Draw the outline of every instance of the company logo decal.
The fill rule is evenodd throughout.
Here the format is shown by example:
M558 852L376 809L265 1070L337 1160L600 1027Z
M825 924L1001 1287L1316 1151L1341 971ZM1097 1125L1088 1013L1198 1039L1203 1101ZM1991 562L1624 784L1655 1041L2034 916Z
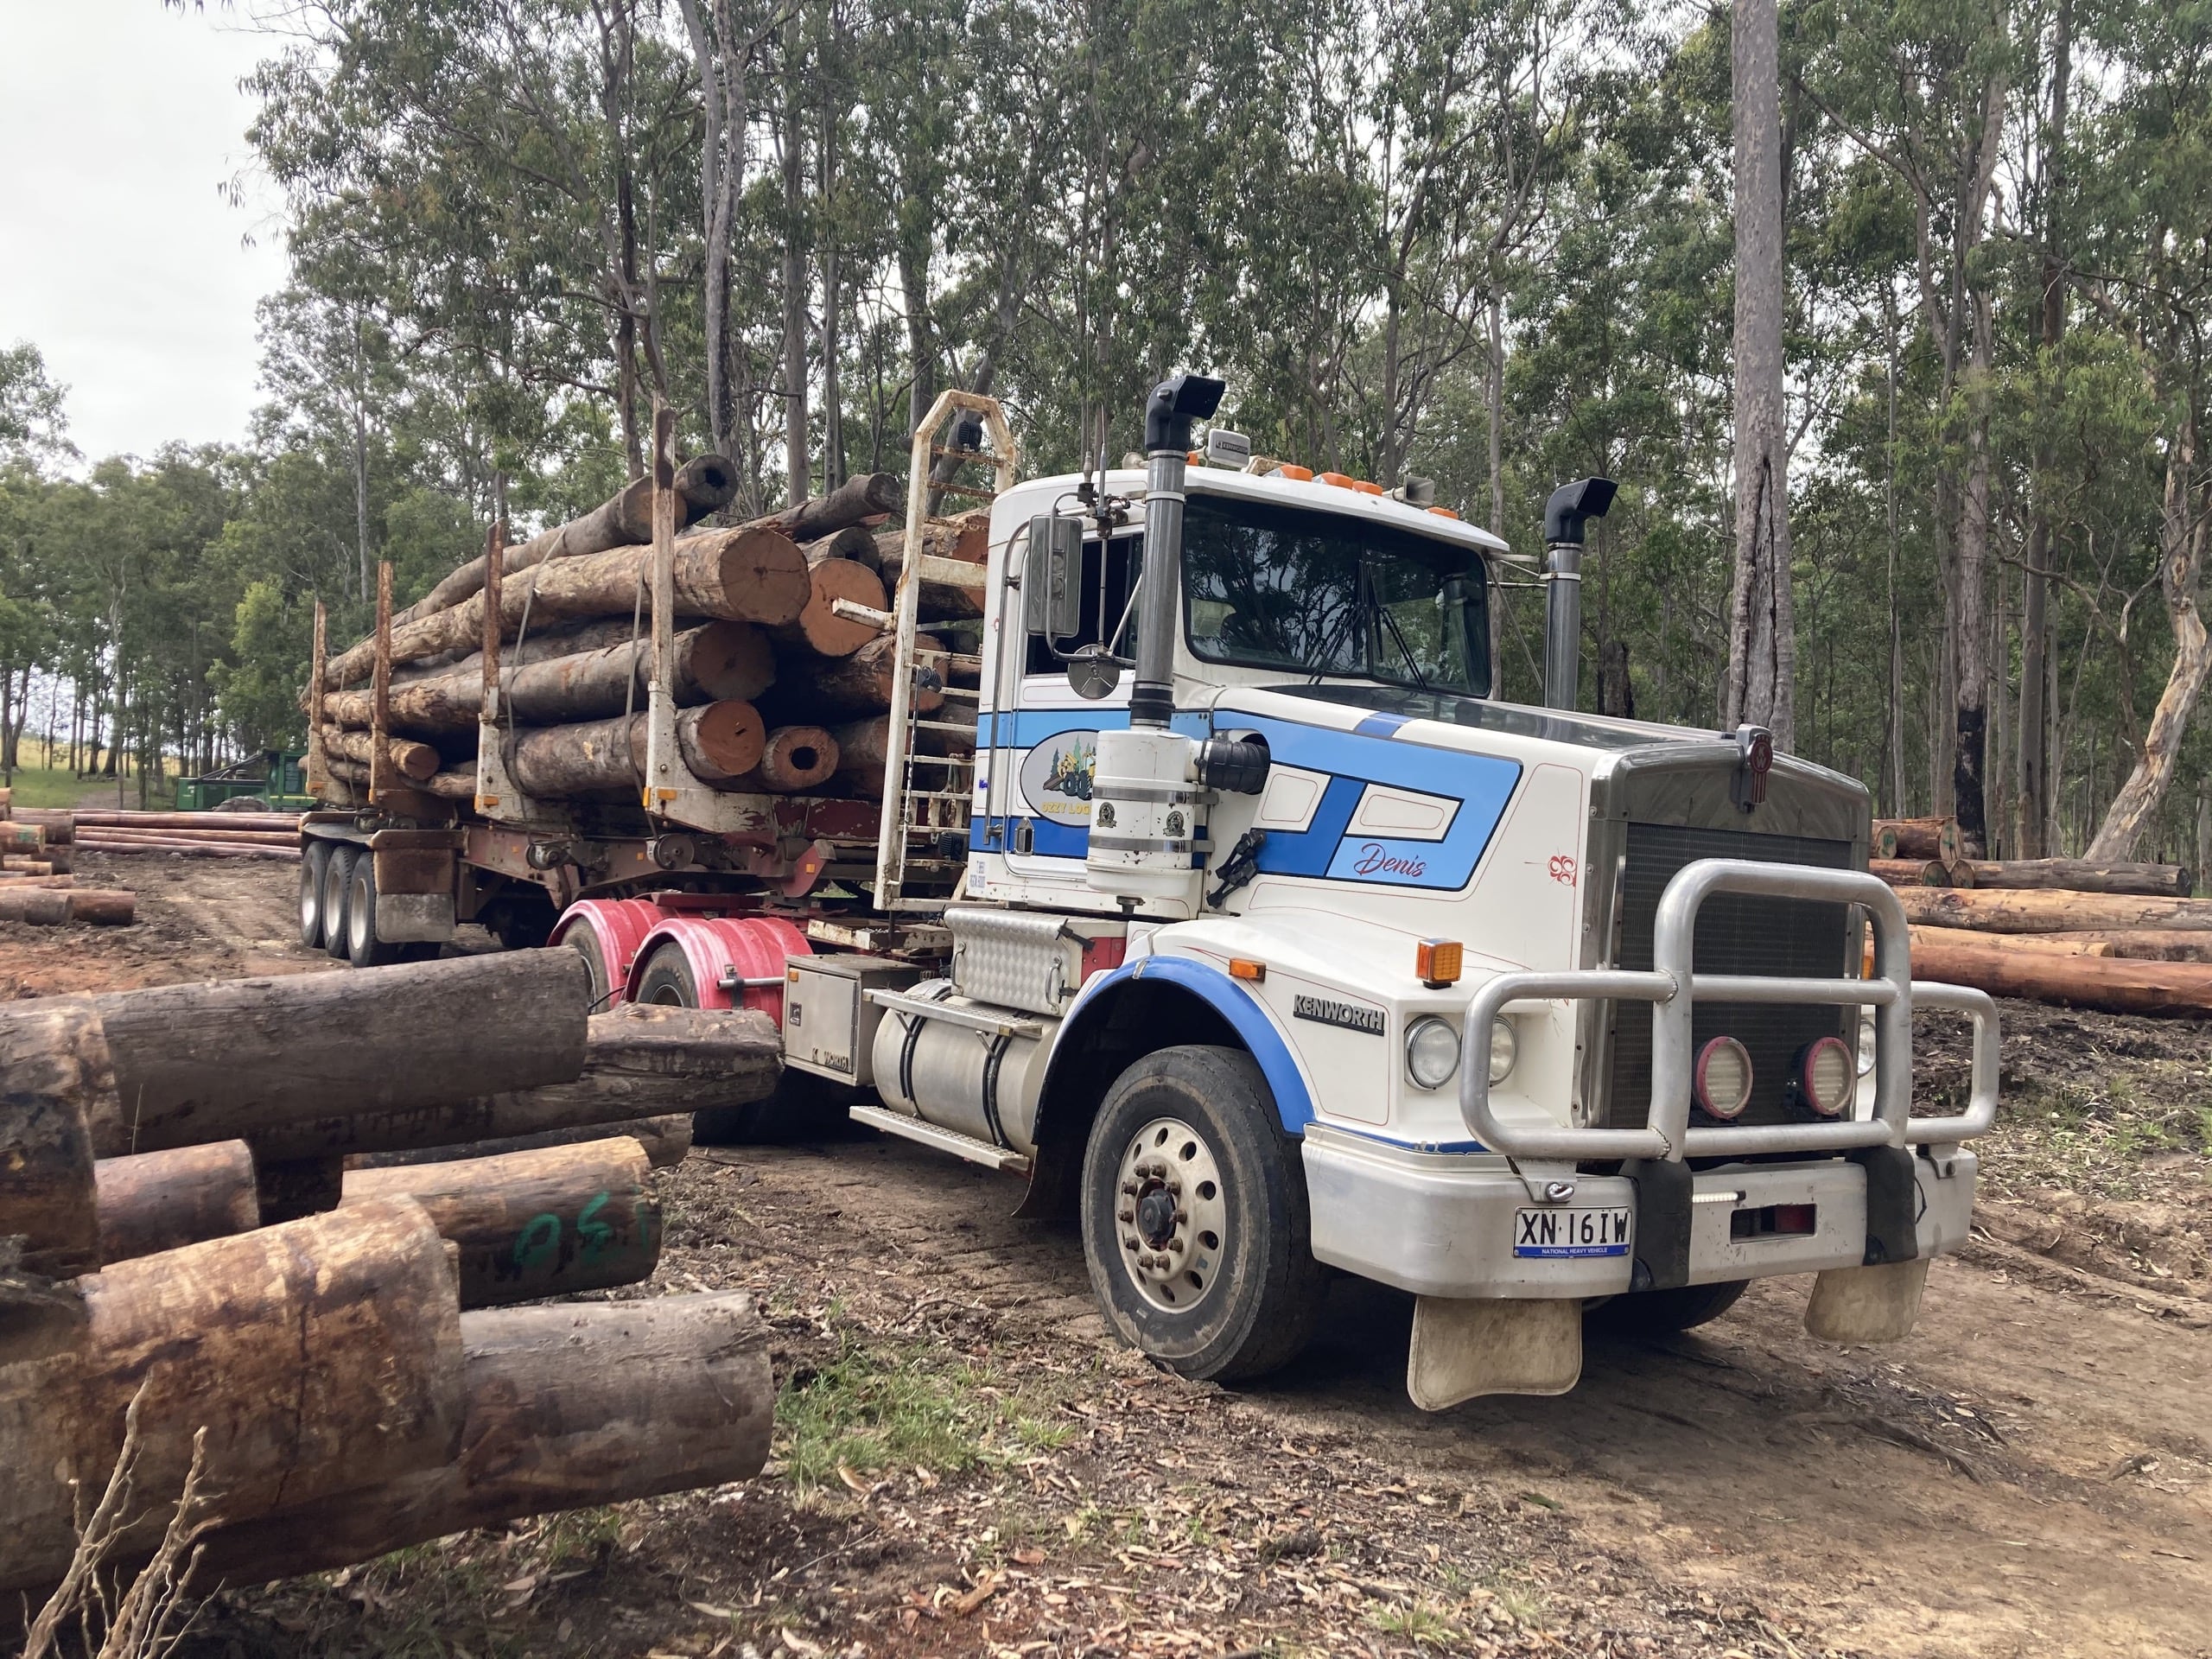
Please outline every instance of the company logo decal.
M1363 877L1400 877L1414 881L1427 873L1426 859L1417 855L1389 850L1384 843L1370 841L1359 844L1350 868L1350 874Z
M1293 1014L1297 1018L1337 1027L1380 1037L1385 1034L1385 1014L1380 1008L1300 994L1294 997Z
M1090 823L1098 734L1096 730L1079 729L1057 733L1032 746L1024 760L1020 776L1020 791L1033 811L1058 823L1087 828Z

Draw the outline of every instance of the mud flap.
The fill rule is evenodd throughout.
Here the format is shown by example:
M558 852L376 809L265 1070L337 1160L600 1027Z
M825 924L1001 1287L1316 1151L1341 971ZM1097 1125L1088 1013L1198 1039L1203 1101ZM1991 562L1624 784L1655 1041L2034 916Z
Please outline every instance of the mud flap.
M1807 1332L1821 1340L1842 1344L1891 1342L1909 1335L1916 1325L1929 1265L1923 1258L1875 1265L1822 1270L1819 1274L1803 1319Z
M1408 1365L1408 1391L1414 1403L1424 1410L1440 1410L1471 1398L1494 1394L1559 1395L1572 1389L1579 1379L1582 1359L1582 1315L1580 1300L1471 1300L1417 1297Z

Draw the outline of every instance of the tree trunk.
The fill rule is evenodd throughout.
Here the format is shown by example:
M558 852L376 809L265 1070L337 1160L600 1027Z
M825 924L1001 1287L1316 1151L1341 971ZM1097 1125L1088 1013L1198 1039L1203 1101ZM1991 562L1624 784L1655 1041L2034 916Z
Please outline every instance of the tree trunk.
M634 1139L645 1151L650 1165L656 1169L672 1167L682 1162L693 1144L693 1114L685 1112L474 1141L455 1146L347 1155L344 1162L347 1172L404 1167L466 1159L479 1159L547 1147L572 1146L613 1138Z
M236 1140L99 1160L95 1171L100 1261L108 1264L255 1230L261 1223L254 1158L245 1141Z
M2145 1015L2196 1015L2212 1011L2212 965L2054 955L2047 951L2021 950L1994 941L1973 946L1914 946L1913 968L1917 977L1970 986L1999 996L2020 997L2059 1006Z
M884 582L864 565L852 559L826 558L810 564L811 596L799 617L771 631L779 644L801 648L820 658L847 657L880 634L872 624L842 618L833 608L836 600L847 600L880 612L888 602Z
M633 791L643 786L647 776L648 715L639 713L594 722L521 730L506 741L506 763L517 786L526 795L550 799L600 791ZM750 702L728 700L676 711L676 735L685 764L702 783L730 785L758 764L766 734L760 716Z
M1788 450L1783 396L1785 284L1777 0L1733 0L1732 29L1736 269L1734 327L1736 550L1723 726L1751 723L1766 728L1783 753L1796 748L1794 715L1795 639L1787 484Z
M802 44L800 12L795 8L785 15L783 34L784 104L781 136L784 219L782 276L785 442L789 505L796 509L810 494L807 339L807 239L802 201L803 163Z
M779 728L768 734L760 763L741 782L741 788L779 793L798 793L817 788L837 771L840 750L829 731L818 726L796 725Z
M572 724L645 709L650 697L651 641L645 637L563 656L550 656L513 669L502 662L500 705L502 716L531 725ZM766 637L748 623L717 621L675 634L677 702L755 699L774 682L776 659ZM478 725L483 690L480 663L474 669L461 665L444 674L393 687L389 701L394 727L428 732L467 732ZM344 726L366 725L371 710L366 693L343 693L329 699L333 715ZM344 747L331 752L355 760Z
M2154 863L2113 862L2056 858L2029 861L1965 861L1955 867L1955 872L1970 879L1955 881L1954 885L1993 890L2048 890L2154 897L2190 897L2192 889L2191 873L2182 866Z
M2212 899L2037 891L1968 891L1904 888L1897 893L1909 922L1917 925L1967 928L1991 933L2037 933L2140 927L2212 930Z
M194 1588L244 1584L349 1565L404 1546L513 1519L750 1478L766 1461L775 1395L765 1332L746 1294L652 1298L602 1306L556 1306L468 1313L459 1319L466 1355L465 1414L457 1457L444 1467L389 1480L208 1535Z
M120 1134L122 1122L109 1046L96 1011L81 999L42 1001L0 1010L0 1236L16 1235L22 1243L22 1265L30 1271L56 1279L88 1270L99 1261L99 1232L95 1200L94 1160L99 1143Z
M773 1093L782 1070L780 1034L768 1015L747 1010L707 1010L627 1004L591 1017L583 1069L572 1081L550 1082L466 1100L293 1119L256 1135L264 1156L297 1158L330 1152L351 1154L451 1147L490 1138L532 1135L593 1126L603 1131L619 1120L748 1103ZM575 955L567 950L534 954Z
M860 563L872 572L879 571L880 562L874 534L861 525L849 525L831 534L802 543L802 550L810 567L829 558L849 559Z
M122 1134L98 1147L109 1155L224 1140L315 1117L456 1103L499 1090L574 1080L582 1071L586 1050L588 970L573 952L537 950L335 973L181 985L109 994L91 999L104 1020L124 1121Z
M460 1301L463 1308L486 1307L643 1281L658 1262L662 1231L660 1205L649 1182L651 1165L644 1148L632 1139L603 1139L582 1144L392 1168L353 1170L344 1175L344 1206L410 1198L427 1210L442 1236L459 1245Z
M822 659L812 664L803 686L788 677L769 700L778 712L793 721L829 723L887 711L898 671L895 636L879 634L849 657ZM943 693L917 683L912 701L915 713L927 715L943 707ZM941 642L930 635L916 635L918 650L942 650Z
M798 542L809 542L857 524L869 518L902 510L906 500L906 484L894 474L880 472L856 474L828 494L810 499L802 499L783 511L752 521L748 527L775 531Z
M422 782L439 771L442 761L436 748L429 744L392 736L385 741L386 762L410 782ZM345 729L339 726L326 725L321 734L327 755L366 766L371 763L376 745L369 731Z
M0 1370L0 1452L11 1473L0 1485L0 1591L41 1586L60 1578L78 1543L73 1520L80 1491L99 1492L123 1444L125 1411L139 1394L133 1508L141 1516L116 1548L122 1559L152 1548L182 1486L195 1430L206 1430L204 1485L238 1521L441 1466L451 1455L463 1421L463 1362L454 1276L444 1244L419 1205L397 1200L200 1243L118 1264L74 1282L86 1310L82 1344L74 1351Z
M796 619L811 594L804 557L791 539L772 530L751 526L695 534L676 543L675 589L678 614L775 625ZM628 546L544 564L533 580L503 585L500 599L501 638L513 638L527 609L534 626L563 620L634 614L639 586L648 577L652 553L650 546ZM484 635L483 594L480 594L450 608L416 619L392 633L392 658L396 663L480 645ZM326 684L341 686L349 671L342 657L326 669Z

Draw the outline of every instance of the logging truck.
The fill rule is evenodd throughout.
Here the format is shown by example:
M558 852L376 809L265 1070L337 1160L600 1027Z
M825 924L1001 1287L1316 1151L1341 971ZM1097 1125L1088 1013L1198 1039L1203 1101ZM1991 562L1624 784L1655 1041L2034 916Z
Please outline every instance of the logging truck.
M948 391L918 432L879 604L815 582L814 607L869 641L846 658L775 650L789 739L779 760L701 696L691 618L744 616L738 579L696 568L722 540L675 535L686 510L664 429L656 454L650 548L541 565L535 603L615 613L621 716L598 725L524 728L515 583L495 543L485 570L474 769L403 777L383 626L362 730L310 741L321 810L303 823L302 931L361 963L435 944L466 921L584 957L597 1000L763 1009L783 1031L785 1079L771 1097L720 1115L726 1138L790 1135L828 1111L1015 1178L1021 1215L1073 1212L1102 1308L1125 1340L1184 1375L1235 1380L1283 1365L1307 1338L1332 1271L1380 1281L1415 1297L1408 1388L1429 1409L1484 1393L1561 1393L1580 1376L1585 1317L1646 1331L1678 1331L1720 1315L1756 1277L1815 1274L1806 1325L1827 1340L1882 1341L1913 1327L1929 1259L1963 1244L1998 1074L1995 1005L1979 991L1912 981L1899 899L1869 871L1870 798L1858 781L1777 752L1764 729L1693 730L1575 712L1585 529L1611 505L1610 480L1578 480L1546 505L1544 706L1499 696L1488 614L1511 550L1408 480L1394 489L1268 458L1211 420L1222 384L1185 373L1150 394L1142 455L1075 475L1019 480L1014 439L993 399ZM1974 1025L1968 1097L1942 1116L1912 1112L1913 1010L1952 1010ZM953 547L943 509L957 494L983 500L972 557Z

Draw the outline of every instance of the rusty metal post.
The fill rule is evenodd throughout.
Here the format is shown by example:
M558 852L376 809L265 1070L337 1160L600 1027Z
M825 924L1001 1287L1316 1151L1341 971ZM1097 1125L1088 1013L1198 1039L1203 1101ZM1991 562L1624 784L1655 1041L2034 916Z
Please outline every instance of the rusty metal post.
M389 787L389 704L391 664L392 568L388 560L378 563L374 642L369 804L380 805Z
M664 402L657 402L653 422L652 575L652 674L655 688L672 695L675 680L673 639L673 548L676 518L674 485L673 411Z
M329 786L322 728L327 709L326 676L327 661L327 615L325 605L318 600L314 609L308 718L308 746L305 785L308 793L321 801Z
M502 507L487 531L486 575L483 591L484 620L482 648L482 690L480 716L480 723L494 723L499 716L499 656L504 626L501 617L504 553L506 546L507 527Z

